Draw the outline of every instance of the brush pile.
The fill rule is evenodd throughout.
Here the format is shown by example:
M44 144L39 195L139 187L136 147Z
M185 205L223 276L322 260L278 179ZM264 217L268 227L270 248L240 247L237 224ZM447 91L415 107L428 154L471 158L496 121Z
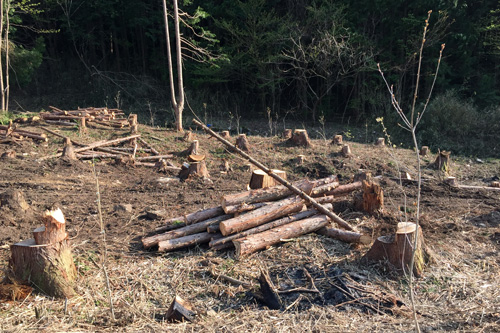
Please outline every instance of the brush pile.
M289 239L313 232L318 232L346 242L367 244L371 241L370 237L361 234L357 232L337 229L330 226L331 220L325 215L321 214L306 201L296 195L283 185L257 189L222 196L220 206L202 210L186 215L167 219L163 226L156 228L157 234L143 238L142 242L145 249L156 248L160 251L170 251L198 244L208 243L212 249L219 250L235 247L237 259ZM332 210L332 203L339 197L363 188L363 183L359 181L344 185L340 185L335 175L325 178L311 181L307 180L301 180L292 184L315 199L319 203Z

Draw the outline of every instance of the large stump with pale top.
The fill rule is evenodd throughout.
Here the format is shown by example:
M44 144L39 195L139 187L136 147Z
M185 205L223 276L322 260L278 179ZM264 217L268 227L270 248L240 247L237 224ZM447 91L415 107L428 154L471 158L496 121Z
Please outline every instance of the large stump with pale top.
M252 172L252 175L248 185L249 189L253 189L264 188L279 185L277 181L261 169L257 169ZM287 179L285 171L275 169L271 171L277 175L286 180Z
M9 265L16 282L26 284L30 284L41 292L54 297L68 298L77 295L72 287L77 275L67 234L65 230L65 220L63 214L59 208L51 211L46 211L42 218L45 225L36 229L33 231L34 238L22 241L11 246L11 257Z
M388 262L397 272L410 273L411 256L415 248L415 256L413 268L414 275L418 277L422 276L425 264L430 260L430 254L426 248L421 228L418 226L418 233L416 224L411 222L399 222L395 235L389 235L378 237L369 251L365 254L364 258L370 260Z

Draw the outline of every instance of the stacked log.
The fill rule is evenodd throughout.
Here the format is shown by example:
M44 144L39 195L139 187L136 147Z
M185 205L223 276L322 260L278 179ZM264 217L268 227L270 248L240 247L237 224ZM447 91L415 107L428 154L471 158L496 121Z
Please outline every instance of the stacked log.
M160 251L170 251L195 245L206 243L214 250L220 250L234 247L236 251L236 257L239 258L279 243L284 239L294 238L306 234L315 232L347 242L367 244L371 241L370 237L365 236L358 232L342 230L333 226L330 218L312 207L307 207L311 204L294 193L284 186L280 185L270 187L250 190L233 194L225 195L221 198L221 205L213 208L201 210L188 215L175 217L167 220L164 225L156 229L157 234L142 238L143 247L147 249L156 248ZM334 175L326 178L310 181L306 179L292 184L314 198L328 210L332 211L331 203L339 196L348 194L363 187L361 182L340 185Z
M114 129L129 128L132 133L133 134L137 133L137 115L131 114L128 119L124 117L124 113L122 110L103 107L96 108L92 107L84 108L79 108L76 110L62 110L53 106L48 107L52 110L49 112L41 112L39 116L43 120L48 123L54 125L71 126L78 125L81 133L86 131L87 126L95 126L95 124Z
M162 173L168 171L177 172L182 169L175 166L164 160L175 157L171 154L161 154L137 134L131 135L126 137L109 140L98 141L85 145L46 128L41 128L53 135L64 139L64 147L59 153L42 157L38 160L44 160L59 157L72 160L105 159L114 159L117 164L126 165L142 166L155 168ZM120 145L135 141L134 147L121 147Z
M25 138L30 138L38 141L47 142L48 140L46 135L42 133L38 133L17 128L16 126L11 123L8 125L0 125L0 137L5 138L10 137L15 140L21 140Z

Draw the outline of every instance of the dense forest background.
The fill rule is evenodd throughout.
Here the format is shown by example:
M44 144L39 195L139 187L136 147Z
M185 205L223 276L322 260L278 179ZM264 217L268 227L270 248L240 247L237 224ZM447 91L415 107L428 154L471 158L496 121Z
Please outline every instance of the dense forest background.
M441 44L447 43L433 96L419 132L421 143L466 154L499 155L500 125L500 79L498 69L500 62L500 0L421 1L383 0L372 1L304 0L221 0L215 1L179 0L183 23L184 82L188 106L185 115L191 107L200 117L247 118L278 121L285 119L319 123L330 122L351 126L375 123L375 118L382 117L397 138L398 133L397 118L391 108L388 92L377 70L377 62L381 65L389 82L394 83L396 94L402 105L411 105L424 22L429 10L433 11L424 52L420 99L423 104L432 83ZM158 0L0 0L10 4L10 109L30 109L35 111L53 104L63 108L107 105L138 113L152 125L165 125L173 116L170 102L162 2Z

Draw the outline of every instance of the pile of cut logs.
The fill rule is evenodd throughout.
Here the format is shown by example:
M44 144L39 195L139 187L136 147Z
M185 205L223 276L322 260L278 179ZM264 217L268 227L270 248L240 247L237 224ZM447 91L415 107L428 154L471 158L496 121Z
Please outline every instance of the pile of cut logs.
M115 128L122 128L132 126L131 122L125 118L122 110L116 109L109 109L105 107L96 108L92 107L86 108L79 108L76 110L62 110L53 106L49 106L52 112L41 112L39 117L49 124L65 126L73 126L77 123L82 131L89 125L98 124L106 127Z
M313 208L308 202L297 196L285 186L279 185L271 187L251 190L221 197L221 206L198 211L187 215L167 219L164 226L156 228L157 234L143 238L142 242L145 249L156 248L160 251L169 251L207 242L211 248L218 250L235 247L237 259L279 243L283 240L314 232L347 242L368 244L372 239L357 232L332 228L330 219ZM340 186L335 175L325 178L311 181L302 180L292 184L312 197L319 203L332 211L332 203L339 197L363 188L363 182L359 181Z
M12 123L12 121L7 125L0 125L0 139L11 139L15 141L24 139L25 138L29 138L43 142L47 142L48 140L46 135L42 133L38 133L22 129L17 128L17 125Z

